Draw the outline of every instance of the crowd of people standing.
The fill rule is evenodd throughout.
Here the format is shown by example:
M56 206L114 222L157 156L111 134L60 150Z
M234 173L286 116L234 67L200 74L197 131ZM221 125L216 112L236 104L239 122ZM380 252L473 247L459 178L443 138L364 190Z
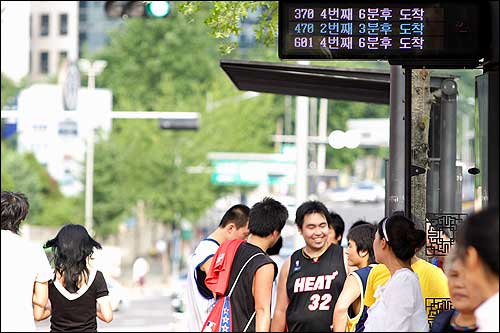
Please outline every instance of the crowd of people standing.
M218 228L198 244L188 262L188 322L192 331L245 331L274 332L296 331L305 332L355 331L378 332L447 332L464 331L499 332L499 208L491 207L473 213L460 225L456 242L445 259L444 270L418 257L417 253L426 243L426 232L417 228L413 221L401 213L395 213L376 223L358 221L347 231L347 248L340 246L345 226L341 216L332 212L320 201L306 201L297 208L294 222L305 245L283 261L276 258L283 243L281 233L289 218L286 207L274 199L267 197L250 207L240 204L230 207L221 220ZM50 317L51 331L97 331L97 318L105 322L114 320L105 278L93 264L93 252L102 247L81 225L69 224L63 226L54 238L47 241L43 247L51 251L52 268L43 249L33 245L19 235L20 226L29 212L29 200L21 193L1 191L1 265L2 271L1 294L1 331L36 331L35 321ZM220 310L219 323L213 323L214 312ZM442 307L428 306L437 303Z
M399 211L375 223L358 220L347 232L347 248L340 247L344 226L341 216L330 211L320 201L306 201L296 209L295 223L299 234L304 238L305 247L296 250L278 268L274 261L261 259L261 265L245 272L246 284L239 284L240 296L230 293L231 282L217 293L205 293L202 303L190 304L187 316L200 318L204 324L192 327L192 331L226 331L223 326L211 326L214 312L220 310L213 304L224 296L230 304L230 319L233 331L312 332L348 331L385 332L414 332L499 331L498 302L498 237L498 208L491 207L470 215L460 227L457 240L443 269L417 256L427 241L426 232L417 228L415 222ZM272 231L255 251L264 253L278 240L286 210L280 203L269 197L248 208L249 243L254 244L255 231L266 225ZM196 250L192 258L190 297L193 301L207 281L201 278L199 257ZM241 264L225 266L231 275L241 274ZM219 258L219 242L208 256ZM245 235L241 233L238 242L245 242ZM213 241L210 236L199 244ZM276 276L277 283L272 284L272 276ZM221 315L221 325L227 318ZM245 227L239 219L239 228ZM211 275L212 266L206 274ZM266 280L261 279L265 271Z

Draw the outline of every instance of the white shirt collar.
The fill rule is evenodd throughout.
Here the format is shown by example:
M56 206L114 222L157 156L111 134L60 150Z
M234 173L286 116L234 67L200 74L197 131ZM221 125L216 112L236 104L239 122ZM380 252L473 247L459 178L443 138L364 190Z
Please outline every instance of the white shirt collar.
M64 287L59 281L57 278L55 278L54 285L59 292L67 299L71 301L76 299L83 295L89 288L92 284L96 276L97 271L94 269L89 272L89 277L87 283L82 286L77 292L73 293L71 293L66 289Z
M492 296L480 305L475 311L476 323L478 327L478 332L499 332L499 318L498 314L499 308L499 291L496 294Z

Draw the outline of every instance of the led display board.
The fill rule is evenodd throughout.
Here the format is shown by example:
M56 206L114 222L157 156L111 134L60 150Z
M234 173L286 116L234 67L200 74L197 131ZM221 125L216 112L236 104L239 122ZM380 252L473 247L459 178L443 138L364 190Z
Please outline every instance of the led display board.
M278 51L280 59L342 59L410 61L416 59L443 62L449 60L456 62L478 60L484 56L484 40L488 40L487 15L483 2L431 2L427 1L415 2L406 1L390 2L354 2L280 2L279 9Z

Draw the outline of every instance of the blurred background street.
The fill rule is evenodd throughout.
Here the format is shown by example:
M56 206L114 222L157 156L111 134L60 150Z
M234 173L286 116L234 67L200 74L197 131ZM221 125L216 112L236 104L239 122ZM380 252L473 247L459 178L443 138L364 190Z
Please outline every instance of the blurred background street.
M114 320L110 323L104 323L98 319L98 330L104 332L118 332L131 331L154 332L182 332L187 330L186 321L184 319L185 313L178 312L179 308L176 309L176 295L184 288L181 282L176 280L166 283L161 271L161 262L152 258L150 261L151 270L147 275L144 290L141 291L138 287L132 285L132 270L125 270L120 284L123 288L118 295L114 295L114 297L119 297L121 302L118 307L114 312ZM37 329L43 332L50 332L50 318L45 320L37 323Z

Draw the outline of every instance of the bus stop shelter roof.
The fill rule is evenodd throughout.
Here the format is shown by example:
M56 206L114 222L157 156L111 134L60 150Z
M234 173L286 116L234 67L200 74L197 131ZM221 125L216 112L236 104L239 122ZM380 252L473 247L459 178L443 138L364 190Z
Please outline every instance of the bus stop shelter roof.
M311 97L384 104L390 104L390 75L389 71L370 69L353 69L280 63L234 60L224 60L220 60L220 65L238 89L245 91L254 91L258 92ZM430 82L432 91L440 88L443 79L454 79L456 76L438 75L432 75Z

